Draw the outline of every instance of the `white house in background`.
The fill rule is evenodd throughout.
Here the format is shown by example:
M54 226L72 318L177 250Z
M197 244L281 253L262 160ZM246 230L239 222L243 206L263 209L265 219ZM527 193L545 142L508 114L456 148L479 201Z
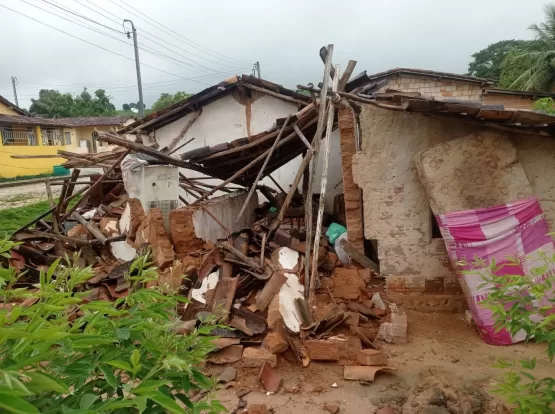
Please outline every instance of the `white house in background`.
M195 138L190 144L175 152L174 157L193 149L225 143L241 138L252 136L270 129L278 119L297 112L310 101L309 97L265 80L246 75L233 77L219 84L208 88L183 101L157 112L151 114L119 130L120 133L142 133L154 138L161 148L169 145L172 140L178 136L191 120L195 119L179 143ZM340 153L339 132L335 130L331 139L331 152L326 203L326 210L331 213L333 209L333 202L335 195L343 193L342 170ZM300 155L284 166L270 174L285 190L289 190L300 164ZM203 175L195 171L187 170L184 174L188 177L198 177ZM271 180L267 177L261 182L268 186L275 188ZM314 194L320 193L319 180L315 180Z

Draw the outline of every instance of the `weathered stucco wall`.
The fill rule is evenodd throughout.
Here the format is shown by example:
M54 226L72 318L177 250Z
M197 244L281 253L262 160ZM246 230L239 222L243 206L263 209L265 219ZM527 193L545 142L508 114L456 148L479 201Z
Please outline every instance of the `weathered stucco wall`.
M362 141L362 151L356 154L353 160L353 177L363 192L364 230L366 239L377 240L380 271L387 279L388 296L402 302L411 294L420 296L424 292L430 295L460 294L461 290L448 259L442 239L432 239L432 215L427 197L419 179L413 159L416 153L424 149L447 140L461 137L476 131L476 127L466 124L440 120L417 114L401 113L368 106L364 106L360 118ZM420 303L415 307L451 307L450 298L439 298L435 304L421 298L413 298Z
M388 296L399 303L419 308L448 309L458 308L462 303L461 289L450 264L441 238L432 238L431 226L432 220L429 200L418 176L414 160L415 154L434 145L475 133L489 133L511 141L517 151L517 156L546 216L550 229L555 229L555 183L552 178L555 174L555 141L545 137L502 133L454 120L442 120L418 114L401 113L368 106L364 106L360 118L362 137L362 151L356 154L353 160L353 173L355 182L363 189L364 225L365 238L377 241L381 272L387 279Z

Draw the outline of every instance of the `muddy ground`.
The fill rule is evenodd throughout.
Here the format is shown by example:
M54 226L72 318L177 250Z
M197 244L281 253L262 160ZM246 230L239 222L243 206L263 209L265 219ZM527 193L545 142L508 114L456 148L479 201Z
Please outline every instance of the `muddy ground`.
M269 396L257 380L258 369L238 369L236 381L228 388L218 392L218 397L230 412L236 408L239 400L237 394L244 390L251 390L243 399L250 403L264 403L277 414L310 413L325 413L324 404L334 404L340 407L340 413L374 413L378 407L390 406L398 413L421 413L430 414L453 413L506 413L510 412L499 400L492 397L490 393L493 381L501 375L502 371L491 366L499 359L520 359L534 356L538 358L537 375L547 374L552 365L548 363L542 346L537 344L521 344L505 347L490 346L482 342L474 329L466 324L462 314L443 314L408 311L409 331L409 343L395 345L382 343L382 348L389 358L389 364L397 369L394 374L377 374L375 382L367 384L343 380L343 367L335 363L312 363L306 368L298 368L283 358L278 359L277 371L283 378L282 388L275 394ZM438 405L430 405L430 401L439 399L444 401ZM215 372L222 371L224 367L212 367Z

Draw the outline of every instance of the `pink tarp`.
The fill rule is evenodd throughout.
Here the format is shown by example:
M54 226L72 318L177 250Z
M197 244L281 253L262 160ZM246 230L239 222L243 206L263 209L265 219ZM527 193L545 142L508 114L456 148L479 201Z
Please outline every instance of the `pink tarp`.
M534 196L511 203L487 208L440 214L437 218L448 252L450 259L457 271L469 307L483 340L487 343L497 345L506 345L524 340L525 334L521 332L512 337L506 330L495 332L492 312L480 305L490 292L492 285L481 286L484 282L481 274L486 274L486 269L477 269L469 264L465 267L455 266L460 261L471 263L480 258L489 264L493 258L501 268L497 275L527 275L531 284L543 283L549 274L554 274L555 267L554 263L547 263L548 271L542 275L532 275L532 269L546 266L545 262L538 253L543 252L552 258L555 252L555 247L551 238L548 234L549 230L538 202ZM520 266L502 266L510 262L506 258L511 256L520 258ZM468 275L460 270L478 270ZM554 305L546 300L545 306Z

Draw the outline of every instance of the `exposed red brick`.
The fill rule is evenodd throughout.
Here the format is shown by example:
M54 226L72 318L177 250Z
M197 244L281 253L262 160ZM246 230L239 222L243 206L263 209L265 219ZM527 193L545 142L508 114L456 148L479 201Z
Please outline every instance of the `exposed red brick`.
M266 347L272 354L277 354L285 352L289 347L288 343L284 337L278 332L271 332L266 335L262 346Z
M169 221L170 235L177 255L182 255L203 248L204 244L203 240L196 237L193 221L193 211L187 207L183 207L170 212L169 217Z
M307 349L311 360L322 361L336 361L340 359L340 341L322 340L307 340L302 343Z
M378 350L372 349L365 349L357 351L357 359L360 364L365 365L385 365L387 361L383 353Z
M173 262L175 258L175 254L167 233L165 230L162 214L160 209L156 208L151 208L146 218L141 224L137 232L135 242L135 246L138 250L145 243L151 246L154 261L160 269L164 269Z
M332 276L334 285L333 292L334 297L337 298L349 300L357 300L366 287L366 282L361 278L357 269L336 268Z
M263 348L259 348L249 347L244 350L243 355L243 366L249 368L257 368L262 367L263 363L266 361L271 364L272 367L275 367L277 363L277 359L276 355L270 353L267 349Z
M133 240L135 239L135 236L141 224L145 219L146 215L140 200L135 198L132 198L127 201L127 203L130 209L130 227L127 236Z
M114 237L119 235L119 220L115 218L111 217L102 217L100 221L100 229L105 236L110 237Z
M80 224L78 224L73 227L67 232L68 237L76 238L81 239L87 239L88 237L88 232L84 226Z

